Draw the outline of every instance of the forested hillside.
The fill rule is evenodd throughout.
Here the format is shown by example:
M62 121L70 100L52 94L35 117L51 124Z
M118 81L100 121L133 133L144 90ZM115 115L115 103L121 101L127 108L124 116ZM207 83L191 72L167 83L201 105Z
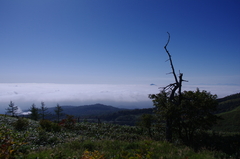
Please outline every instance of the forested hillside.
M240 106L240 93L235 93L237 94L230 95L223 98L218 99L219 104L217 112L217 114L233 110L234 109L239 106Z
M66 114L71 115L78 117L81 117L91 115L99 115L108 113L112 113L117 111L124 110L116 107L110 106L108 106L103 104L99 104L99 103L97 104L90 105L76 106L61 106L61 107L63 110L62 114ZM53 107L51 108L49 108L48 111L52 114L56 113L54 111L55 108Z
M219 121L218 122L214 127L213 130L217 131L232 132L240 132L240 106L238 106L238 107L230 111L219 114L219 116L223 119Z

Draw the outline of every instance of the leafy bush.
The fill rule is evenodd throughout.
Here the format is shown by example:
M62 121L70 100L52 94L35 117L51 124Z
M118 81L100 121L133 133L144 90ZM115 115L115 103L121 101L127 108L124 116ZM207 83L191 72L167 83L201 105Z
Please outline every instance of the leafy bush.
M75 126L76 120L72 117L75 117L71 115L67 115L67 118L62 120L59 124L60 125L68 129L73 129Z
M40 120L40 123L39 123L41 127L45 130L49 132L53 132L51 131L56 132L62 131L61 130L61 126L59 126L59 125L48 120Z
M84 149L87 149L89 151L95 151L93 150L97 147L96 146L93 142L89 141L87 143L86 141L83 145Z
M90 152L92 151L86 151L88 150L84 151L84 153L81 158L82 159L105 159L104 155L100 153L101 152L94 150L96 151Z
M15 156L20 154L20 152L19 150L23 144L27 144L23 142L24 139L19 137L19 135L18 133L14 133L11 129L8 129L5 125L1 125L0 134L0 158L3 159L8 159L15 158Z
M13 123L14 128L19 131L26 130L29 125L29 121L27 119L23 118L18 118L18 120Z
M48 120L40 120L39 124L40 124L41 127L45 130L50 132L52 129L52 122Z
M52 129L52 131L55 132L60 132L61 130L61 126L56 123L52 123L52 127L51 125Z
M38 132L38 137L36 141L35 139L36 144L41 145L47 145L49 137L46 131L40 129Z

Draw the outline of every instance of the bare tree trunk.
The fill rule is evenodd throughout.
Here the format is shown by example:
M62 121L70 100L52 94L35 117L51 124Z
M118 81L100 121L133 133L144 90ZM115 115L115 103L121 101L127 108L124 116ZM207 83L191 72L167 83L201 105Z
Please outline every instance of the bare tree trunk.
M171 55L167 49L167 47L170 41L170 35L167 31L168 35L168 40L165 46L164 47L165 50L168 55L170 63L170 64L172 71L171 73L173 74L175 81L175 83L172 83L163 88L165 89L163 90L169 90L170 92L169 101L177 107L178 106L181 104L182 97L181 93L182 81L185 81L182 79L183 75L184 74L180 73L179 78L179 80L177 77L172 60ZM166 140L170 142L172 142L172 127L173 121L171 116L168 116L166 122ZM178 95L179 97L177 101L175 99L175 94L178 89ZM179 130L180 132L181 130L181 126L179 125ZM179 123L180 124L181 122L179 118Z

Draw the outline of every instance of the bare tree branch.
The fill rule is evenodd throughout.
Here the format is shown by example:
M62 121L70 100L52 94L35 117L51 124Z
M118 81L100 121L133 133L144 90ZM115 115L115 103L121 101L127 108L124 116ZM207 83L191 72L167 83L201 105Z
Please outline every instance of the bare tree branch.
M168 40L165 46L164 47L164 48L168 55L169 59L168 59L170 62L170 64L172 71L171 73L174 75L175 83L169 85L165 87L165 89L169 89L170 87L168 86L171 86L171 90L170 99L172 101L174 100L174 96L176 91L180 86L181 88L181 83L182 81L179 82L177 78L177 75L176 75L172 60L171 55L168 50L167 47L170 41L170 33L168 32L167 31L168 35ZM182 77L182 74L179 75ZM181 89L180 90L181 92Z
M168 35L168 40L165 46L164 47L164 48L167 53L169 57L170 64L172 69L172 72L174 76L176 84L177 82L178 84L178 81L175 71L171 57L171 56L167 48L168 45L170 41L170 33L168 32L167 31Z

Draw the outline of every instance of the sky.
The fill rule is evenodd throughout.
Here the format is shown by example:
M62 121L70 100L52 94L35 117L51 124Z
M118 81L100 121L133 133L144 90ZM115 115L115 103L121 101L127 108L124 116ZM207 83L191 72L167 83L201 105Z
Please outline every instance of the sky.
M22 107L30 107L30 103L38 102L44 99L50 103L71 104L77 105L94 102L102 101L118 101L124 103L129 102L129 94L140 102L146 101L150 103L147 97L149 93L159 93L158 87L162 87L174 81L172 74L168 74L171 70L166 52L163 48L167 41L169 31L171 38L168 49L172 57L176 73L183 72L183 78L188 81L182 85L186 90L199 88L205 89L221 97L231 94L240 92L240 9L240 1L236 0L155 0L63 0L0 0L0 7L0 108L6 107L11 100ZM57 93L50 99L43 92L51 92L55 90L64 90ZM109 96L104 96L100 93L95 92L110 91ZM86 98L76 96L77 100L73 100L73 96L84 93ZM134 91L146 97L135 96ZM23 97L27 99L29 103L24 102ZM156 87L150 86L153 82ZM123 105L119 103L114 106Z

